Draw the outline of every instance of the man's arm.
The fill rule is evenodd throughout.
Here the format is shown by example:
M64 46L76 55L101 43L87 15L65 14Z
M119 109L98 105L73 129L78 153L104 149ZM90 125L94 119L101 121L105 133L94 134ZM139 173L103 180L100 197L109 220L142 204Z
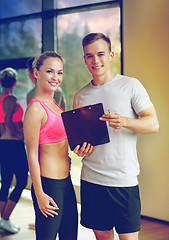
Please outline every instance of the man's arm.
M157 133L159 129L159 124L156 112L154 107L150 107L138 113L138 117L139 118L135 119L124 117L116 113L105 113L100 119L100 120L109 122L109 126L115 129L119 129L123 127L124 127L138 133Z

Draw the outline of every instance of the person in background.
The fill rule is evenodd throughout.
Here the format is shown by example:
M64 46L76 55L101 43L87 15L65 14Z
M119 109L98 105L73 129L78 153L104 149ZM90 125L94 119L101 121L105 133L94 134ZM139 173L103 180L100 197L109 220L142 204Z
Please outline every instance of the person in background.
M140 225L140 214L141 206L137 176L140 172L136 149L137 133L158 133L159 125L155 109L145 89L137 79L117 74L111 71L110 63L113 60L114 54L111 49L111 44L110 39L101 33L91 33L83 38L83 43L84 57L85 63L89 71L92 75L92 80L75 94L74 99L73 108L82 107L86 105L102 102L104 107L105 113L99 120L107 122L110 139L110 143L104 144L93 148L89 143L84 143L82 147L77 146L74 151L77 155L83 157L83 161L81 177L81 224L88 228L93 229L97 240L114 240L114 226L119 236L120 240L138 240Z
M24 134L28 157L28 161L30 174L33 183L31 189L35 212L36 217L35 222L36 240L55 240L58 233L60 240L77 240L77 235L78 215L76 198L70 175L70 160L68 152L68 142L61 115L63 111L59 105L53 100L54 93L61 83L63 76L64 64L62 58L55 52L49 51L43 53L33 61L34 75L37 81L35 94L33 99L30 101L25 114L24 123Z
M35 58L29 58L27 62L27 66L29 77L33 84L35 84L35 87L27 93L26 99L27 101L27 105L28 105L30 101L33 97L35 93L36 89L36 78L34 77L33 68L32 64ZM66 102L63 91L61 87L58 87L54 94L54 99L59 106L65 111L66 107Z
M2 91L0 95L0 152L1 178L0 201L0 212L1 216L0 225L1 228L10 232L11 233L16 233L20 230L9 220L12 212L19 200L23 190L27 184L28 170L28 166L27 159L24 142L23 127L23 110L21 106L18 102L16 96L12 95L12 91L16 84L17 74L15 70L11 68L7 68L0 72L0 83L2 87ZM14 174L16 179L16 185L10 194L8 194Z

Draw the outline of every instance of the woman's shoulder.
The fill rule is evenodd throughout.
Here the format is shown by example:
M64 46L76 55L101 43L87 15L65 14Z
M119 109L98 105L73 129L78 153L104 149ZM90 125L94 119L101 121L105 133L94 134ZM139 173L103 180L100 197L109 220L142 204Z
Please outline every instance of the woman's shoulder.
M25 115L27 113L32 114L30 113L35 114L40 114L41 111L43 111L42 107L40 103L35 101L32 101L32 103L31 101L27 107Z
M30 120L31 122L42 121L43 117L44 119L45 113L45 112L43 108L39 102L31 102L27 107L24 118L24 121L28 120L28 121Z

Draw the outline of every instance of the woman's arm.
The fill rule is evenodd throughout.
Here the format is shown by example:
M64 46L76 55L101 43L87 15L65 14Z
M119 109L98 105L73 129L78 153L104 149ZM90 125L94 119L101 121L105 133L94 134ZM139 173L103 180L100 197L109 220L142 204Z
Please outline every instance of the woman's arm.
M48 215L52 216L57 215L56 211L58 208L56 204L51 197L45 194L42 188L41 177L40 171L41 172L39 160L38 158L39 154L38 150L39 148L39 134L42 122L44 118L44 111L41 106L37 103L33 103L31 104L30 104L26 111L24 121L24 136L27 150L28 158L29 169L32 181L37 199L39 207L42 213L47 217Z

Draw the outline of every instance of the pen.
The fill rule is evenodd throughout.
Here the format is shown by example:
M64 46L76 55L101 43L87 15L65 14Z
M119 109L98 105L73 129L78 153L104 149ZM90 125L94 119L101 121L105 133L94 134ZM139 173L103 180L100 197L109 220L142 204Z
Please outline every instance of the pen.
M109 114L111 114L111 111L108 109Z

